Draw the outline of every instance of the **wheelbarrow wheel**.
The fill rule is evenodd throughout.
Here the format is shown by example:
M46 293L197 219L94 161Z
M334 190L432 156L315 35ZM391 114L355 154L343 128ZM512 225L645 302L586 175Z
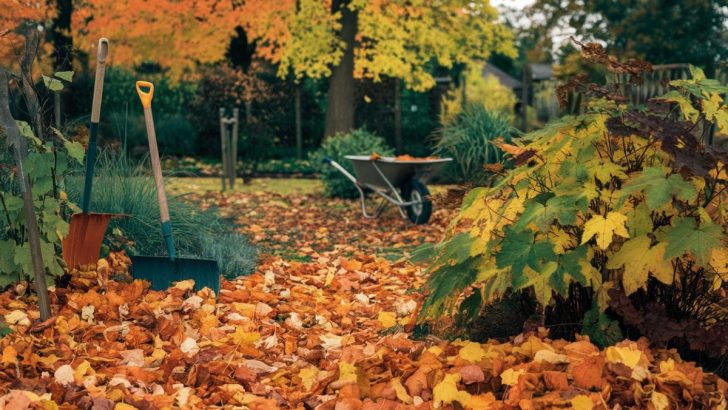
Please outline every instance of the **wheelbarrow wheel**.
M417 180L413 180L405 185L402 190L402 196L405 201L419 201L420 203L413 204L406 207L406 212L409 219L416 224L425 224L429 221L432 211L432 204L430 198L430 193L427 187Z

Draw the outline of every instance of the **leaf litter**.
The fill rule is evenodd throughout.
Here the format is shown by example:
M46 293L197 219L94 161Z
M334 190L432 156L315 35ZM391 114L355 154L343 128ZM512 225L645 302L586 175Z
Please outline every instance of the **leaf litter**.
M376 255L372 249L399 234L408 246L437 239L448 221L445 210L430 228L391 222L387 230L372 230L369 221L354 220L349 210L339 209L338 223L358 225L359 233L347 224L340 236L309 236L312 225L333 228L331 208L315 202L300 213L261 205L250 211L254 196L204 197L203 201L223 203L222 212L237 216L238 223L257 219L262 241L274 248L286 225L299 228L283 245L296 244L311 260L304 262L266 255L253 275L223 282L218 299L207 288L194 293L192 281L182 281L165 291L150 291L142 281L120 282L107 280L125 273L129 262L124 253L114 253L99 262L98 272L87 272L73 278L68 288L54 288L50 293L55 317L40 323L36 302L20 286L0 294L0 311L14 332L0 340L0 408L82 408L105 409L213 408L355 410L360 409L513 409L726 408L727 382L682 359L673 350L651 349L647 340L625 341L601 351L584 337L572 342L548 339L544 329L522 334L507 342L450 341L431 336L415 341L411 335L422 298L418 290L425 280L423 269L402 259L394 262Z

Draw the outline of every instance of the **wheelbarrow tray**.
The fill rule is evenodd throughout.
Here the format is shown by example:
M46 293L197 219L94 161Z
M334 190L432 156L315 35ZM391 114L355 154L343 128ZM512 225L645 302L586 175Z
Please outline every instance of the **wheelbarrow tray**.
M438 171L444 163L452 161L452 158L427 159L403 161L398 160L394 157L380 157L372 160L371 156L348 155L344 157L351 160L357 179L358 183L371 189L379 191L390 191L390 187L401 188L414 179L425 181L430 175Z
M146 280L151 283L151 288L155 290L166 290L176 282L189 279L195 280L195 289L200 290L206 287L212 289L218 296L220 289L220 273L217 261L213 260L185 258L177 258L173 261L163 256L131 256L131 274L133 278Z

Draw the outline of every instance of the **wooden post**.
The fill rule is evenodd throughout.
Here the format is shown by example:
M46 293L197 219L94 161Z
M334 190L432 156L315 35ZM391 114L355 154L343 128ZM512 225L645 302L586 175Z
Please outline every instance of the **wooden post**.
M227 161L227 153L226 134L225 113L225 109L220 107L219 112L220 127L221 139L221 146L222 168L222 189L224 192L227 188L226 189L227 168L228 170Z
M394 101L395 144L397 154L403 154L402 123L401 95L401 82L399 78L395 78Z
M522 94L521 100L522 130L522 132L529 132L528 116L529 94L532 81L532 73L530 64L525 64L523 71Z
M239 109L234 107L233 112L233 116L231 140L230 165L230 185L231 189L234 189L235 181L237 170L236 171L237 159L238 158L237 154L239 131Z
M297 159L301 160L303 156L303 144L302 129L301 106L301 84L296 84L295 91L295 125L296 147L296 155Z

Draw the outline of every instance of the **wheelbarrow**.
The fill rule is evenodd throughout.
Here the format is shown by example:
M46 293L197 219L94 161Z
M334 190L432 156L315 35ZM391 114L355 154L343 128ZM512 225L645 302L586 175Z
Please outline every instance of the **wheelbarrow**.
M444 163L452 161L452 158L399 160L394 157L377 157L369 156L349 155L344 157L352 162L356 177L350 173L340 164L329 158L324 158L324 162L332 166L340 172L355 185L360 194L361 210L364 217L370 219L374 219L380 216L388 204L396 205L401 215L415 224L425 224L429 221L432 211L432 204L429 191L425 183ZM370 212L367 208L365 199L368 190L381 197L380 203L374 212Z

